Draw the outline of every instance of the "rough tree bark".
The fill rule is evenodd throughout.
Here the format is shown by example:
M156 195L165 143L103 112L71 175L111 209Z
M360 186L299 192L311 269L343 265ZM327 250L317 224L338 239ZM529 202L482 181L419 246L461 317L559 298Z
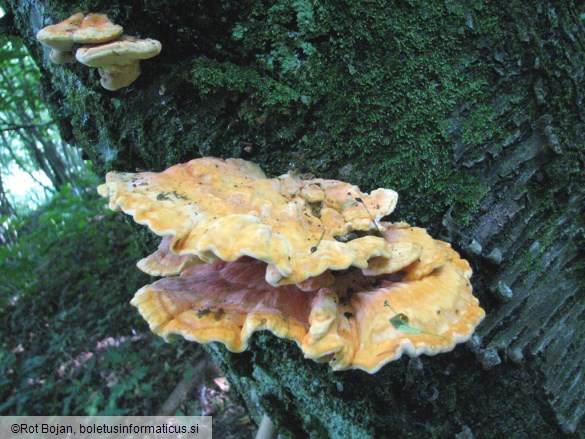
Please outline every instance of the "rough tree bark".
M449 437L552 437L583 433L585 366L584 284L584 71L585 59L584 4L571 1L391 1L321 3L305 0L210 2L104 1L7 0L15 24L44 73L43 89L65 136L80 145L99 171L157 169L202 155L233 156L254 160L274 176L292 168L330 178L343 178L369 190L379 186L395 188L402 197L394 218L429 227L434 234L448 239L470 259L474 268L473 286L488 315L472 341L448 354L416 359L402 358L371 376L359 371L333 373L325 366L302 359L296 346L264 332L256 336L248 353L232 355L220 346L208 347L246 403L255 421L268 412L284 437ZM33 36L43 26L88 9L107 14L131 34L160 39L164 49L160 57L143 63L143 74L133 86L115 93L99 88L96 73L83 66L52 66Z

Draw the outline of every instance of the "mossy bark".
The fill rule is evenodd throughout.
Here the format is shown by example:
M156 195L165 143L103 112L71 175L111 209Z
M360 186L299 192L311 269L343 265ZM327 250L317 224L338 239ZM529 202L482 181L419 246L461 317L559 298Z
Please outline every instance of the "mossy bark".
M322 3L307 1L196 2L8 0L9 12L43 72L43 91L60 122L62 135L81 146L98 170L157 170L202 155L245 158L259 163L271 176L291 170L347 180L367 191L382 186L396 189L401 197L394 219L411 221L454 243L473 262L475 291L488 314L473 341L445 355L395 361L373 376L360 372L333 373L325 366L302 359L296 346L267 334L257 334L248 353L233 355L218 345L209 347L245 400L256 421L264 411L272 417L283 437L443 437L459 433L461 437L556 437L582 430L585 350L584 190L584 83L585 41L583 4L570 1L455 2L389 1ZM143 73L134 85L113 93L100 88L97 73L81 65L53 66L33 37L40 28L79 11L106 13L130 34L159 39L164 46L161 56L143 63Z

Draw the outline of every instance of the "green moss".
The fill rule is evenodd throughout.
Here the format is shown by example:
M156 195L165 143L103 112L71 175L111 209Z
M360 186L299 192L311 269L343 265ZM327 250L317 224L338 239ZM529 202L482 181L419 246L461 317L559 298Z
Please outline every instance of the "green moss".
M232 355L221 345L215 344L207 348L221 363L225 363L231 371L238 370L238 380L233 381L243 388L238 389L242 394L251 395L250 405L261 404L277 424L280 436L288 438L298 437L310 432L311 437L374 437L373 431L372 406L370 402L358 401L351 407L344 403L342 392L344 379L340 380L340 386L335 385L338 375L331 371L328 366L310 362L302 358L298 348L293 342L277 339L267 332L259 332L252 337L250 353ZM256 414L252 406L252 415L260 419L263 413ZM289 374L291 366L299 371L295 374ZM283 412L290 414L284 419L280 416ZM271 347L257 350L259 345ZM248 359L253 354L253 360Z

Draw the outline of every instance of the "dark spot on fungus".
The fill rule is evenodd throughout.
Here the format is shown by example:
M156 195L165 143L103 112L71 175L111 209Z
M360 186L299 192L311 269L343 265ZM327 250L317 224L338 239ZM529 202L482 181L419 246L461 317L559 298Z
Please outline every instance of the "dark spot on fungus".
M319 201L320 202L309 203L310 208L312 213L315 217L320 218L321 211L322 207L323 207L321 202Z
M173 191L172 194L178 199L188 200L188 197L182 194L177 192L178 191Z
M197 316L200 318L211 313L211 309L209 308L202 308L197 312Z
M219 308L214 314L215 321L216 320L220 320L225 314L224 310L221 308Z
M359 237L357 233L353 232L350 232L350 233L343 235L335 235L334 238L337 241L342 243L346 243Z

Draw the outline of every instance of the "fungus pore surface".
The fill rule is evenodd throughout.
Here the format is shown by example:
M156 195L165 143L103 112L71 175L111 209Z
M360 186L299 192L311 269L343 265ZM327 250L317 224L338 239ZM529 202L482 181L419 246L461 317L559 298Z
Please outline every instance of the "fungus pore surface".
M257 330L269 330L279 337L294 340L307 358L328 362L334 370L360 369L373 373L405 352L411 356L444 352L469 338L485 314L472 294L470 266L447 243L432 239L424 229L382 221L396 206L397 194L392 190L378 189L366 195L355 186L340 181L319 179L303 180L286 174L276 178L267 178L259 167L252 163L237 159L202 158L172 167L161 173L110 173L97 191L109 199L110 209L123 211L162 237L159 249L138 263L139 268L152 275L167 276L139 290L132 301L155 333L167 338L179 336L202 343L220 340L230 351L241 352L247 348L250 336Z

